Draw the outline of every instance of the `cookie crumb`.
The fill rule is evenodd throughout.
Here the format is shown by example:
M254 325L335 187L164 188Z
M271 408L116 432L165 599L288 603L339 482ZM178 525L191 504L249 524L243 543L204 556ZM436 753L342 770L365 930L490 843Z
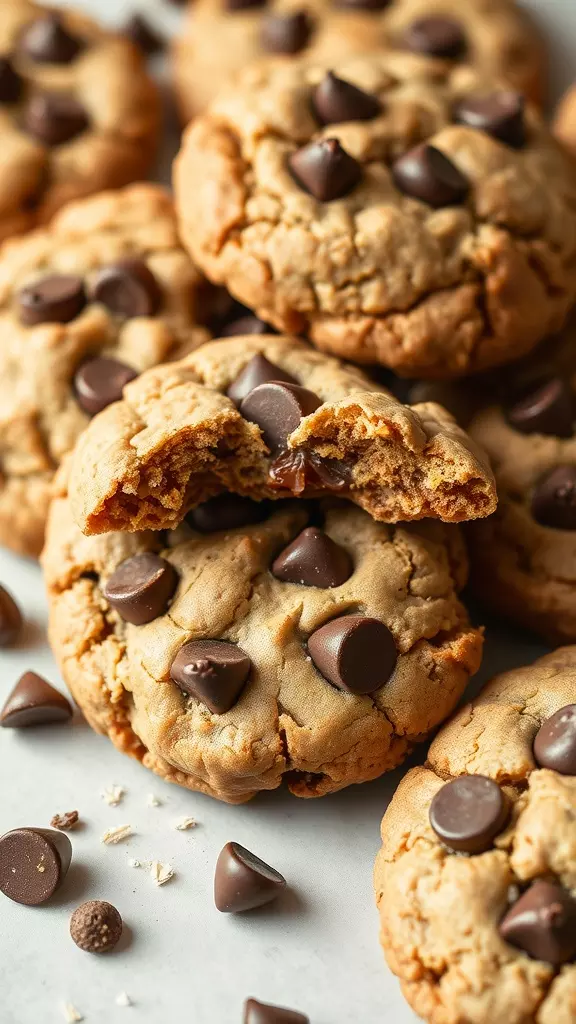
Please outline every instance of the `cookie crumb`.
M65 1021L69 1024L75 1024L84 1020L85 1019L72 1003L65 1003L63 1006L63 1012Z
M115 1001L116 1005L123 1007L129 1007L133 1005L132 1001L129 996L124 990L116 996Z
M184 817L175 822L174 827L176 830L183 831L195 828L198 824L197 820L192 817Z
M126 791L122 786L116 785L108 786L102 791L101 796L109 806L116 806L121 803Z
M157 886L161 886L171 880L174 875L174 870L170 864L163 864L155 859L154 861L150 862L150 874Z
M150 793L147 798L147 802L148 806L153 807L158 807L162 805L162 801L154 794Z
M70 922L70 935L78 947L87 952L94 953L100 953L110 951L117 944L122 934L123 926L121 915L115 907L106 901L96 900L90 900L80 905L73 913Z
M119 825L121 826L116 826L109 829L102 835L101 841L107 845L116 844L126 839L133 834L132 829L130 825Z
M128 865L133 868L140 868L142 865L140 861L138 859L134 858L129 858L128 861Z
M76 809L62 814L55 814L51 819L50 824L52 827L61 831L68 831L74 829L79 820L79 813Z

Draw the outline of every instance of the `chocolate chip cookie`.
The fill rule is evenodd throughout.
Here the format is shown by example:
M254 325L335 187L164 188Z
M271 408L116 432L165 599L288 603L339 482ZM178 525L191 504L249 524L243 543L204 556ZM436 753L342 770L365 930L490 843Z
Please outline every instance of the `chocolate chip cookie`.
M566 93L563 97L556 111L554 122L554 132L556 136L560 141L572 154L576 156L576 85L573 85Z
M162 189L152 185L134 185L123 190L104 193L66 206L50 226L5 244L0 254L0 526L0 542L26 554L38 554L42 545L45 519L54 472L93 414L119 398L124 384L146 368L184 354L208 337L207 331L197 325L204 280L179 244L171 202Z
M37 6L27 0L0 0L0 144L2 155L0 171L0 240L48 220L66 202L107 188L122 186L146 174L154 155L159 134L160 111L157 89L147 74L142 56L126 38L106 31L80 13Z
M480 660L482 639L456 595L466 578L466 559L458 528L430 522L392 526L376 522L348 501L256 503L235 495L222 495L195 509L174 533L113 533L87 538L75 526L64 490L51 509L43 559L50 604L50 639L65 679L91 725L164 778L232 803L242 803L259 791L278 787L284 781L297 796L318 796L376 777L400 762L411 748L451 711Z
M497 676L472 703L463 707L433 741L426 766L411 770L401 783L382 821L382 847L376 863L375 884L381 924L381 939L390 968L399 976L407 1001L428 1024L507 1022L511 1024L572 1024L576 1008L576 719L575 691L576 647L564 647L526 667Z
M243 0L197 0L188 9L183 31L176 37L172 54L175 86L183 118L187 120L205 108L222 86L247 64L263 56L320 63L328 67L352 55L391 49L435 57L460 65L470 65L483 74L508 80L513 87L540 103L544 94L545 64L543 43L524 11L508 0L381 0Z

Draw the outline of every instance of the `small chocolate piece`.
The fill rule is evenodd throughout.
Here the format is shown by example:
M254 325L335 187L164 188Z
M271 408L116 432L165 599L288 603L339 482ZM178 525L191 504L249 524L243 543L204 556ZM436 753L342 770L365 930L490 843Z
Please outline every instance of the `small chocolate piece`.
M7 56L2 56L0 59L0 103L5 104L13 103L18 101L22 93L23 83L22 79Z
M192 528L207 534L219 531L230 530L262 522L268 516L268 504L264 502L258 502L246 497L229 493L214 497L188 513L186 520Z
M222 714L230 710L238 699L245 685L251 670L252 664L250 659L240 647L228 641L216 640L193 640L183 645L173 660L170 670L171 678L184 692L193 696L203 703L215 714Z
M523 96L512 90L501 90L482 97L469 96L458 105L454 118L456 122L485 132L494 138L516 149L522 148L526 140L525 117L524 119L525 103Z
M332 71L328 71L323 79L316 88L313 95L312 102L315 115L320 123L325 125L350 121L365 121L374 119L380 114L382 107L377 97L336 76Z
M108 952L113 949L121 938L123 927L121 915L115 907L106 901L98 900L90 900L78 906L70 918L70 935L78 947L87 952L94 953Z
M135 555L123 561L109 578L103 588L103 596L119 614L122 619L135 625L143 625L165 614L178 585L179 577L173 565L155 553L145 552Z
M121 399L124 386L139 375L134 369L115 359L104 357L96 357L81 364L74 376L74 389L78 403L88 415L93 416L109 405Z
M255 316L251 315L247 315L236 319L229 323L220 330L220 337L227 337L247 335L264 335L277 333L267 323ZM265 359L265 357L255 355L254 359Z
M17 640L22 628L23 622L22 614L19 607L9 592L0 584L0 648L10 646Z
M49 275L21 289L18 295L19 316L22 323L27 326L50 322L66 323L76 318L82 311L86 303L86 298L82 278L72 275Z
M431 16L416 20L410 26L403 39L404 45L411 51L437 57L449 59L457 59L463 56L467 48L466 40L462 27L459 22L448 17L436 16Z
M42 828L20 828L7 833L0 838L0 891L15 902L29 906L37 906L47 901L63 882L69 867L72 855L72 849L70 841L64 833Z
M339 689L362 695L374 692L384 686L389 680L396 666L397 652L394 638L385 624L377 619L360 615L344 615L330 621L315 631L308 639L308 651L316 668L330 683Z
M224 0L225 7L232 12L237 12L266 6L268 0Z
M146 55L151 56L161 51L164 45L164 41L151 25L149 21L141 14L135 13L129 19L124 28L123 33L140 51Z
M362 166L344 150L337 139L331 138L313 141L294 152L288 159L289 168L297 184L305 191L321 202L327 202L342 198L351 193L362 178Z
M298 383L292 376L270 361L263 354L257 354L250 360L229 387L225 394L239 407L243 400L259 385L273 381L294 384Z
M422 201L435 208L463 203L469 190L469 182L454 164L437 148L425 142L415 147L396 160L392 167L392 175L397 188L405 194Z
M338 493L345 491L349 486L351 478L351 466L340 460L323 458L314 452L287 450L276 457L269 467L269 485L277 489L288 489L295 495L300 495L306 490L322 492L327 491Z
M539 767L550 769L567 776L576 776L576 704L571 704L560 709L543 723L535 737L533 750L535 760Z
M162 301L162 293L156 277L142 260L135 258L124 258L102 269L97 276L91 288L91 299L104 305L113 313L127 317L151 317L157 313Z
M46 146L53 147L66 143L82 133L88 127L89 119L83 106L74 97L63 93L45 92L32 95L25 107L22 117L22 126L23 130Z
M560 885L545 880L536 880L520 897L507 912L500 923L500 935L505 941L527 953L530 957L557 966L572 960L576 954L576 900Z
M531 505L531 511L535 520L542 525L551 528L570 531L576 529L576 466L566 464L557 466L544 475L537 484L533 494Z
M275 900L286 887L286 881L282 875L259 858L238 843L230 842L221 850L216 866L214 880L214 897L216 908L222 913L237 913L253 909Z
M296 54L305 48L308 43L313 29L313 22L305 10L300 10L282 14L270 14L265 18L262 29L262 45L269 53Z
M20 38L20 48L22 55L34 62L56 64L69 64L84 48L84 43L67 29L60 13L51 11L37 17L30 25L26 27Z
M271 1004L267 1004L251 998L246 1001L244 1009L244 1024L309 1024L309 1018L303 1014L296 1011L277 1006Z
M560 378L554 377L535 384L506 409L506 415L509 423L517 430L526 434L536 433L565 438L571 437L574 430L575 407L574 396L568 384Z
M65 696L35 672L29 671L22 675L8 696L0 712L0 725L4 728L26 728L34 726L63 722L71 718L73 713L71 705Z
M62 831L68 831L73 830L79 821L79 814L77 810L74 810L63 814L57 814L53 816L50 823L52 828Z
M331 588L340 586L350 577L353 571L352 561L347 551L336 543L322 530L315 527L307 527L277 556L272 565L272 574L282 581L321 588Z
M257 424L261 429L264 442L273 454L286 447L287 438L299 425L302 418L309 415L322 405L322 400L315 394L299 385L273 381L258 386L247 395L240 405L240 412L244 418Z
M481 775L462 775L444 785L435 795L430 806L429 817L432 828L444 844L451 849L472 854L480 853L490 848L496 835L502 831L507 823L510 811L509 802L500 788L492 779Z

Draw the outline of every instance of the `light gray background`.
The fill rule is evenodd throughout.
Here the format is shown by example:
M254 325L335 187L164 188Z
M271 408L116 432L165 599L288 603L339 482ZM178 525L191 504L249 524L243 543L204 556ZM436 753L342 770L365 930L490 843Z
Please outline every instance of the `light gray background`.
M30 732L2 731L0 738L0 832L23 825L47 825L53 813L78 808L85 825L73 834L74 860L64 887L50 905L35 909L23 908L0 896L0 1024L56 1024L64 1019L62 1004L70 1000L90 1024L163 1024L166 1020L192 1024L240 1024L244 997L251 995L307 1011L313 1024L413 1024L417 1020L403 1001L397 983L383 963L377 939L377 918L373 904L371 873L379 838L379 821L401 773L320 801L300 801L280 791L236 809L162 783L93 734L78 716L73 725ZM293 888L284 901L248 916L234 918L216 913L212 901L213 868L219 850L227 840L240 841L283 871ZM12 590L29 617L21 647L0 654L0 699L23 671L31 667L59 684L59 676L43 637L46 615L42 581L37 565L0 551L0 580ZM119 907L128 928L116 953L99 959L79 951L68 936L68 918L77 904L89 898L106 898ZM530 4L554 41L554 89L566 84L576 63L576 4L571 0L542 0ZM496 670L531 660L543 649L529 639L493 624L489 629L485 663L475 686ZM157 890L146 871L128 866L129 858L170 862L177 871L172 881ZM107 0L86 0L80 6L117 24L137 5ZM159 24L176 27L179 14L157 0L138 4ZM136 834L127 842L107 848L99 840L104 829L127 822ZM128 791L120 807L108 807L100 797L101 789L116 782ZM181 834L172 825L183 814L197 818L198 828ZM125 990L135 1004L129 1008L117 1007L115 997ZM147 806L151 792L163 802L158 808Z

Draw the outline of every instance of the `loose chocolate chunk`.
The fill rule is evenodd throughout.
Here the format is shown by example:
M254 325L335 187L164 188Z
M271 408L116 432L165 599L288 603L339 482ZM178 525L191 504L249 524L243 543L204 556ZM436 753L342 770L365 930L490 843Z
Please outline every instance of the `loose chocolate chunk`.
M495 836L504 829L509 817L510 809L508 801L501 789L492 779L479 775L463 775L445 784L436 794L431 803L429 814L430 824L443 843L451 849L472 854L483 852L491 847Z
M336 543L322 530L315 527L307 527L278 555L272 565L272 574L278 579L288 582L321 588L331 588L340 586L349 578L353 570L352 561L347 551Z
M568 384L559 378L555 377L535 384L506 409L507 421L517 430L526 434L536 433L564 438L571 437L573 433L576 408L572 391Z
M454 164L439 150L431 145L424 143L415 147L396 160L392 168L392 175L396 185L400 191L407 195L420 200L435 208L463 203L469 190L469 182Z
M517 92L510 90L502 90L486 96L479 97L469 96L460 103L455 112L455 122L483 131L512 148L522 148L526 140L525 120L524 116L525 106L524 98Z
M299 425L302 418L309 415L322 405L321 399L315 394L299 385L273 381L258 386L250 392L240 405L240 411L244 418L257 424L261 429L264 442L273 454L286 447L287 438Z
M21 95L23 87L23 81L8 57L4 56L0 58L0 103L7 104L17 102Z
M438 17L430 16L413 21L403 39L405 46L412 51L442 58L455 59L462 57L467 48L466 39L462 27L459 22L447 17Z
M237 700L246 683L252 667L251 660L240 647L227 641L215 640L194 640L183 645L172 662L170 673L172 679L184 692L195 697L203 703L215 714L222 714L230 710Z
M258 8L266 6L268 0L224 0L225 5L228 10L234 12L252 9L253 8Z
M23 55L29 59L39 63L64 64L70 63L84 49L84 43L67 29L61 15L56 12L48 12L39 16L25 29L20 38L20 48Z
M106 901L98 900L91 900L79 905L70 918L70 935L78 947L87 952L96 953L108 952L115 947L122 935L123 925L121 915L115 907Z
M123 561L109 578L103 588L104 597L119 614L123 620L136 625L146 624L165 613L178 585L178 574L171 563L152 552L142 552Z
M381 105L377 97L336 76L333 72L328 71L324 78L315 89L313 96L312 103L315 114L321 124L327 124L351 121L364 121L371 120L377 117L381 111Z
M76 318L82 311L86 303L86 298L82 278L72 275L49 275L21 289L18 295L19 316L22 323L27 326L50 322L66 323Z
M93 301L101 303L114 313L128 317L149 317L155 315L161 305L162 293L156 277L142 260L135 258L124 258L102 269L97 276L91 288L91 297Z
M154 29L146 18L140 14L136 13L130 17L124 28L124 33L133 44L143 53L150 56L161 51L165 42Z
M508 911L500 923L500 935L507 942L520 949L531 957L557 966L572 960L576 953L576 901L571 894L558 884L538 879L531 885Z
M251 315L247 315L234 320L221 329L220 334L221 337L226 337L246 335L264 335L277 333L267 323L255 316ZM254 356L255 359L260 358L265 360L265 357Z
M57 814L53 816L50 823L52 827L61 831L68 831L73 830L79 821L79 814L77 810L73 810L62 814Z
M269 505L265 502L257 502L243 496L226 493L213 498L194 509L187 515L186 520L193 528L203 533L211 533L224 530L230 530L262 522L268 515Z
M293 54L297 53L304 49L308 43L313 29L313 22L305 10L301 10L282 14L270 14L265 18L262 29L262 44L267 51L272 53Z
M576 776L576 704L571 704L560 709L543 723L535 737L533 750L536 762L540 767L550 769L569 776Z
M96 357L81 364L74 377L74 389L78 403L88 415L93 416L109 405L121 399L124 386L136 377L137 373L134 369L115 359L104 357Z
M276 489L288 489L295 495L301 495L305 490L318 492L327 491L338 493L343 492L349 487L351 479L351 466L343 461L324 458L313 452L286 450L274 459L269 468L269 485Z
M321 202L327 202L342 198L349 194L361 180L362 174L361 165L345 151L336 138L313 141L294 152L288 159L289 168L297 184L305 191Z
M17 640L23 625L23 618L20 609L12 596L4 587L0 585L0 648L9 646Z
M308 639L308 651L316 668L335 687L357 694L367 694L378 690L388 682L396 666L397 652L394 638L386 625L377 619L359 615L344 615L330 621L315 631Z
M264 1003L254 999L248 999L245 1004L244 1011L244 1024L309 1024L309 1018L303 1014L296 1011Z
M292 376L270 361L263 355L257 354L249 361L241 372L228 388L227 395L238 407L243 401L257 386L273 381L294 384L298 383Z
M29 906L36 906L46 902L63 882L70 864L72 853L71 843L67 836L62 832L39 828L20 828L7 833L0 838L0 890L13 901Z
M532 497L531 509L534 519L543 526L563 530L576 530L576 466L566 464L557 466L544 475L537 484Z
M62 93L36 93L29 99L22 116L22 127L28 134L49 147L53 147L66 143L82 133L89 125L88 115L82 105L72 96Z
M0 713L0 726L7 728L23 728L66 721L72 717L72 708L66 697L35 672L29 671L22 675L8 696Z
M253 909L275 900L286 887L286 881L280 873L238 843L228 842L221 852L216 865L214 881L214 898L217 909L224 913L237 913Z

